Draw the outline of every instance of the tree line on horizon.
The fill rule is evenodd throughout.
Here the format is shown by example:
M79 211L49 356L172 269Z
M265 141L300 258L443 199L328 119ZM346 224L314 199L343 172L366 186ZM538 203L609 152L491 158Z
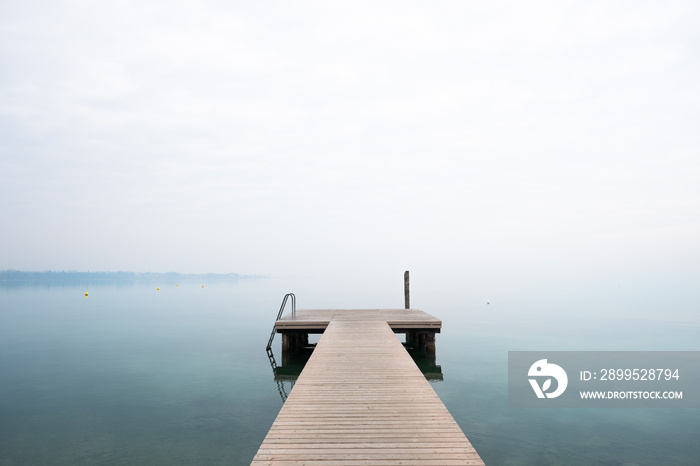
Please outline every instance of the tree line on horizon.
M62 271L23 271L10 269L0 271L0 283L57 282L73 282L118 281L167 280L205 279L211 281L218 281L235 280L245 278L262 278L257 276L248 276L235 273L220 274L216 273L198 274L186 274L174 272L159 273L153 272L102 271L98 272Z

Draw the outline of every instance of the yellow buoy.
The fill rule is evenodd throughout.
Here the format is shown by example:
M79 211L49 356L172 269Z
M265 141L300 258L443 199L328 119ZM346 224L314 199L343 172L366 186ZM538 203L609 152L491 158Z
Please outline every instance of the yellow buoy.
M159 287L157 287L157 291L159 291Z
M204 285L202 285L201 288L204 288Z
M85 298L89 297L88 296L88 292L86 290L85 294Z
M176 284L176 288L177 287L180 285Z

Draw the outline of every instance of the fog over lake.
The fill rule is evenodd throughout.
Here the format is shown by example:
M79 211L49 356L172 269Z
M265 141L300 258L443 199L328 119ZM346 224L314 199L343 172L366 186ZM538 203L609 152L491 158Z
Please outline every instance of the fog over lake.
M694 464L700 456L695 440L700 432L698 410L516 410L507 407L507 353L520 350L691 351L699 350L700 178L700 35L698 2L408 2L231 2L163 0L96 2L9 0L0 2L0 372L0 464L248 464L280 407L286 389L276 382L263 347L284 293L295 292L299 308L403 308L403 271L411 270L411 305L443 320L436 357L445 379L431 383L487 464Z
M277 382L264 348L284 293L294 291L300 308L352 308L403 307L402 277L363 289L348 289L351 282L328 279L251 278L209 282L203 276L159 285L148 280L126 285L105 280L101 283L6 285L0 286L0 411L0 464L249 464L293 385L289 378ZM489 305L467 289L461 299L445 298L439 288L426 288L417 275L412 281L412 305L443 320L443 331L437 335L436 362L443 379L430 382L486 464L612 464L694 464L700 452L696 439L700 426L698 409L516 409L508 407L507 375L508 351L699 350L700 327L692 299L676 300L662 315L652 312L658 291L628 293L617 287L594 286L536 297L521 292L491 298ZM279 364L281 355L279 336L272 347Z

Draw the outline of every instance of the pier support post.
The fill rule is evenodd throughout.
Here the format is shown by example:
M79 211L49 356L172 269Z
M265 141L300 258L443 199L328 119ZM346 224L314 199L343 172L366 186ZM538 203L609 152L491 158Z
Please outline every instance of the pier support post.
M406 344L413 349L423 352L426 357L435 357L436 350L435 341L435 331L427 330L420 330L416 331L411 331L406 333Z
M284 365L295 352L299 349L308 346L308 333L303 331L291 331L282 333L282 364Z
M422 332L418 334L419 338L418 346L424 351L427 356L435 357L436 348L435 343L435 332Z
M308 346L308 333L300 331L291 331L282 333L282 351L292 351L303 347Z

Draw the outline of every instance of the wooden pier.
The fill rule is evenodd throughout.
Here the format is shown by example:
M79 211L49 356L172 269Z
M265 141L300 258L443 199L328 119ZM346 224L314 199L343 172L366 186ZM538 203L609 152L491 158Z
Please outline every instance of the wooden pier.
M252 465L425 465L484 465L479 456L394 333L405 333L428 352L435 352L434 335L441 329L441 321L421 311L409 310L337 310L297 311L293 320L288 316L277 321L276 330L286 336L288 350L303 342L305 334L324 333L253 460Z

